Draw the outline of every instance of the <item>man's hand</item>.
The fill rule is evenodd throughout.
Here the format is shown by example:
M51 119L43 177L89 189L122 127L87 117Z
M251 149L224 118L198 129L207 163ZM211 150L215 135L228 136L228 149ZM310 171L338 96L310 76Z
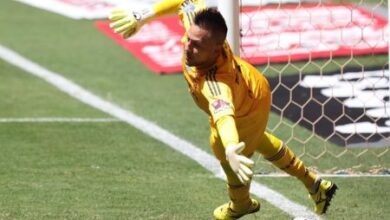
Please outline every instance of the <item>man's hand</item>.
M122 34L123 38L126 39L135 34L140 28L143 24L143 16L141 13L122 10L123 9L114 9L114 10L110 12L109 19L111 21L110 26L114 31L115 33L119 33Z
M242 155L240 155L241 151L245 148L245 142L241 142L237 144L231 144L227 146L225 152L226 154L226 158L230 165L232 169L236 174L238 178L243 184L247 185L250 181L252 176L253 176L253 172L252 170L254 166L254 162L250 159Z

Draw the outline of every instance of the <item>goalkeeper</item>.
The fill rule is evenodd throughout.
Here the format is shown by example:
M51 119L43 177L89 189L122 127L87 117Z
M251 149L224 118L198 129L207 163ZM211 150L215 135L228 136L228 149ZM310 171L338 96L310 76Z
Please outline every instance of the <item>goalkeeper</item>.
M127 38L136 33L142 25L154 18L168 14L178 14L186 30L185 34L182 40L184 51L182 63L184 76L188 84L189 91L198 107L209 115L209 123L211 128L210 141L214 154L219 161L227 177L227 190L231 201L215 209L213 214L216 219L236 219L247 214L257 212L260 208L260 202L250 197L249 191L254 163L250 158L256 151L260 153L268 160L287 173L299 179L306 187L315 203L315 211L320 214L325 213L337 188L332 182L322 179L313 172L307 169L302 162L281 140L269 133L265 132L271 105L271 94L269 85L265 77L251 65L233 54L226 40L227 26L222 16L217 10L208 8L204 0L162 0L151 8L137 12L132 12L121 10L113 10L108 18L112 21L110 27L117 33Z

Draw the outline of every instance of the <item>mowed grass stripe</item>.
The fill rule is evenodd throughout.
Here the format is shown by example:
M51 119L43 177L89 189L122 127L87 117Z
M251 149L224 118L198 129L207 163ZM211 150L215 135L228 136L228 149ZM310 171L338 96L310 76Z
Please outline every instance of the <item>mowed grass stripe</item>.
M68 80L57 73L52 72L36 64L7 48L0 45L0 57L6 61L22 69L31 74L43 79L56 87L60 90L83 102L112 116L128 123L136 128L196 161L202 166L217 175L220 173L218 161L212 156L188 142L174 135L168 131L161 128L155 124L146 120L139 116L103 99L84 89L78 85ZM259 183L253 182L251 192L269 202L294 217L304 217L312 219L319 219L319 216L310 211L304 206L298 204L288 199L282 195Z

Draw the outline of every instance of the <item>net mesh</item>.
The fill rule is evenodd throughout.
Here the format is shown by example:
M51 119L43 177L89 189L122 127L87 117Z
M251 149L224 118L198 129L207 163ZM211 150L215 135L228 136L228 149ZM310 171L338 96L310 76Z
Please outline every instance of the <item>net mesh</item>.
M388 61L388 38L387 1L323 2L284 2L280 0L271 4L264 0L252 1L240 1L241 56L252 63L256 64L259 70L269 79L273 92L272 112L268 126L268 131L281 138L309 167L323 173L348 173L389 174L390 169L390 89ZM256 169L258 173L280 172L259 156Z

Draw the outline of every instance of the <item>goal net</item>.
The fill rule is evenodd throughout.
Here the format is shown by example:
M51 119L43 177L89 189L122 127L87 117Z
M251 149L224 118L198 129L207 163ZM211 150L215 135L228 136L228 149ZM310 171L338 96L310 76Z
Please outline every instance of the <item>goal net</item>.
M255 64L262 73L269 79L273 92L272 112L267 130L278 136L302 158L308 166L322 173L341 174L361 173L376 174L390 174L390 90L388 58L389 43L388 28L388 3L384 1L370 1L358 0L351 2L306 2L299 0L246 0L241 0L240 5L240 28L241 36L240 51L241 57ZM257 171L259 173L276 172L268 162L259 157Z

